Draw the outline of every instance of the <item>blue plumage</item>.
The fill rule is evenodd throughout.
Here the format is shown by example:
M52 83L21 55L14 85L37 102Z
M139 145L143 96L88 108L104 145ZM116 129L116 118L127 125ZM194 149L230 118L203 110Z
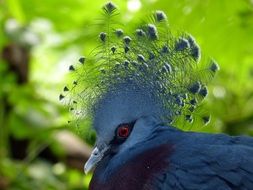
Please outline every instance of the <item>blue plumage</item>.
M81 58L78 65L71 65L68 70L77 75L71 86L66 86L59 98L66 101L70 106L70 110L80 118L90 119L97 134L96 146L90 158L84 166L86 173L96 166L90 186L90 190L127 190L148 190L201 189L205 190L224 189L248 190L253 188L253 139L249 137L231 137L223 134L219 135L188 132L184 132L174 127L186 122L192 123L196 117L194 113L197 107L208 94L206 85L219 68L216 62L211 59L207 66L200 62L201 54L199 46L191 35L185 34L175 37L169 29L166 15L161 11L156 11L150 20L139 26L133 34L125 34L123 30L118 28L112 21L117 14L116 6L112 3L107 3L103 8L106 17L103 24L105 30L98 35L101 44L93 53L91 57ZM208 123L211 117L207 115L200 115L204 123Z

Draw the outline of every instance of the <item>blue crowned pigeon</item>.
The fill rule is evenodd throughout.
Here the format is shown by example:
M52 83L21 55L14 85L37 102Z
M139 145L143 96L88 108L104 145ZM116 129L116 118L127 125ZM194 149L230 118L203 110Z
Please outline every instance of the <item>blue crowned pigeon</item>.
M200 49L193 37L186 33L175 35L170 31L165 13L161 11L155 11L150 19L142 23L135 31L127 35L122 29L118 28L117 19L118 12L116 6L110 2L103 7L104 15L103 23L100 27L105 30L98 35L100 45L91 54L89 58L80 58L80 65L70 65L69 70L77 76L71 87L65 87L64 92L60 96L61 100L65 99L70 105L70 109L80 118L86 118L91 120L97 135L95 148L84 167L85 173L95 168L89 188L91 190L253 190L253 138L242 136L233 137L223 134L211 134L192 132L181 131L178 126L192 123L195 117L199 122L202 118L203 123L209 123L210 117L205 115L195 114L199 103L207 96L208 92L206 85L215 74L219 68L215 61L211 60L206 64L201 63L200 58L201 54Z

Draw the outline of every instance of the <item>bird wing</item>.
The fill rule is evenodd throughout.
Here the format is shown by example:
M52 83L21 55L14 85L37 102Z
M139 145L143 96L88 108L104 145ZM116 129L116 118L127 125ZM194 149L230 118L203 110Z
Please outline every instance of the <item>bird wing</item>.
M159 176L156 180L156 185L157 189L166 190L174 189L181 190L179 189L196 190L211 190L215 189L224 190L249 190L253 189L253 139L245 137L231 137L231 140L225 144L199 144L189 147L189 144L182 144L175 148L174 156L170 158L170 162L169 169L164 174Z

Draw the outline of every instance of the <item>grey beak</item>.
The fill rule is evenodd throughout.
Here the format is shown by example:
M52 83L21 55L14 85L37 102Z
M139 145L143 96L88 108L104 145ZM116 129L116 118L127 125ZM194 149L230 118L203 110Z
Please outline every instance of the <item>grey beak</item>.
M87 162L86 162L84 166L84 170L85 174L86 174L94 168L103 157L105 152L108 150L108 147L105 147L101 150L100 151L98 147L95 147L92 152L90 157Z

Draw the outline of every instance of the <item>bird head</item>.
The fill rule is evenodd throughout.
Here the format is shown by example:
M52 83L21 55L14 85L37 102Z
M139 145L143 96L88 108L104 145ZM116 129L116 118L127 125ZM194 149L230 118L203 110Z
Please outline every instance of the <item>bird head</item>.
M85 172L87 172L103 158L105 154L116 154L130 150L132 148L149 137L157 124L162 121L162 118L158 118L162 115L163 108L156 100L158 99L145 87L139 87L131 82L128 83L121 84L113 91L109 91L105 95L94 107L94 112L93 125L97 135L97 139L96 146L89 160L84 167Z
M151 18L136 28L135 31L129 34L125 34L123 29L117 27L114 22L118 12L116 6L111 2L106 4L103 8L105 18L103 21L104 31L100 32L98 36L100 44L92 53L90 57L79 59L80 65L70 65L69 70L76 75L71 87L65 86L62 94L60 94L60 100L65 100L74 114L82 118L90 118L97 135L96 145L90 158L85 165L85 171L88 172L108 154L116 155L129 150L138 144L144 142L152 133L158 124L164 123L177 126L177 121L184 121L191 123L194 118L194 112L198 104L206 97L208 92L206 85L218 70L218 66L211 58L208 64L201 64L200 60L201 54L200 49L194 38L187 33L180 33L180 35L176 35L171 32L165 13L161 11L156 11L152 14ZM203 116L202 118L205 124L209 121L209 117Z

